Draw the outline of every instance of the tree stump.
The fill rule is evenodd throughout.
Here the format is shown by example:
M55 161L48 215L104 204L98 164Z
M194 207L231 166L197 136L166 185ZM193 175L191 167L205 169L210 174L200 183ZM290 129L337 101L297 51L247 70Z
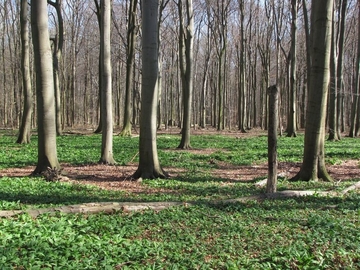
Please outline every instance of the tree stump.
M268 113L269 117L268 128L268 176L266 188L266 193L272 193L276 192L277 176L277 137L278 115L278 90L275 84L267 89L267 93L269 96L269 106Z

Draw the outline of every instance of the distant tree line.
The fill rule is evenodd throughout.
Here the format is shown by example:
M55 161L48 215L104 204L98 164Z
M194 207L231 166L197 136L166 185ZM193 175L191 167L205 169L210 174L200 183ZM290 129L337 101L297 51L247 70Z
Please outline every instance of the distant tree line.
M280 124L286 134L295 135L297 129L305 127L305 114L309 76L307 69L311 2L303 0L282 1L278 0L254 1L238 0L212 1L200 0L193 3L193 57L192 66L194 91L191 96L191 126L197 128L212 126L218 129L238 129L244 132L254 127L267 128L267 103L266 88L277 83L280 95ZM57 106L57 129L60 134L63 129L80 128L97 129L100 119L100 102L99 89L101 85L99 74L100 37L99 17L100 7L98 1L76 0L53 0L48 2L50 40L53 52ZM358 2L353 0L335 0L334 4L333 21L331 87L329 95L327 123L331 138L338 139L341 132L346 131L353 136L358 135L358 82ZM113 0L111 10L111 50L113 115L115 128L121 128L139 124L141 88L141 21L140 2L133 0ZM171 126L182 126L185 113L183 109L185 102L182 85L187 82L182 79L181 58L182 49L180 39L186 35L179 25L178 1L164 1L160 1L159 17L159 64L161 68L159 76L161 87L158 104L158 128L167 128ZM21 56L21 28L20 17L21 8L19 0L4 0L0 5L0 42L0 109L1 115L0 124L1 128L20 128L25 100L22 95L26 86L22 83ZM33 66L34 60L30 34L30 40L30 59L29 70L33 88L35 84ZM36 126L36 114L32 114L32 127Z
M308 2L297 0L286 2L278 0L252 1L239 0L209 1L175 0L111 1L57 0L21 1L9 0L2 3L0 16L5 23L0 26L2 72L0 80L3 93L0 108L2 112L1 125L5 128L19 128L18 143L29 143L31 127L37 127L39 144L37 174L49 167L55 169L60 167L56 155L56 135L69 128L89 128L102 133L101 163L114 164L112 149L113 124L122 129L121 135L131 135L131 127L140 125L140 164L134 178L167 177L158 161L156 149L156 129L178 126L183 131L179 148L190 148L190 127L203 128L210 126L220 130L237 128L241 133L256 127L268 129L268 90L270 85L276 85L279 103L278 121L280 134L285 131L288 136L295 136L299 128L305 128L304 166L294 180L320 178L331 180L325 169L324 158L325 126L328 126L329 140L339 140L347 127L351 137L358 136L360 115L359 104L359 3L353 0L325 0ZM31 7L31 36L29 29L28 3ZM32 88L36 88L34 100ZM34 102L37 110L32 111Z

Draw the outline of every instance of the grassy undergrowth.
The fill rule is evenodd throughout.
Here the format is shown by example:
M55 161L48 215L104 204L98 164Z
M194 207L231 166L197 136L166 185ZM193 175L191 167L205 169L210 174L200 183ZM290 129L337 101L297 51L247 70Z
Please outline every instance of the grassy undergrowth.
M174 150L179 142L179 135L161 135L158 140L159 156L163 166L183 168L185 172L175 179L160 180L146 180L141 184L160 191L151 193L135 193L120 191L106 191L93 186L54 182L46 182L39 178L27 177L0 177L0 210L7 210L46 207L90 202L111 201L196 201L198 206L171 208L160 212L148 211L128 214L120 213L112 214L39 216L36 220L24 214L13 218L0 218L0 269L223 269L360 269L360 192L353 192L345 197L329 197L309 196L304 198L275 200L213 206L209 201L257 194L262 191L255 188L253 183L235 182L225 178L216 178L212 174L217 162L234 165L248 165L266 162L267 140L266 136L240 139L224 136L192 136L192 146L196 149L211 149L207 155L196 152ZM100 153L101 137L97 135L84 136L72 135L58 138L59 162L74 164L89 164L98 161ZM1 135L0 140L0 169L36 165L36 136L30 145L18 145L14 143L16 137ZM360 159L359 139L345 138L339 142L326 142L326 160L328 164L338 164L347 159ZM128 138L114 137L114 155L119 164L137 162L138 138ZM279 138L279 162L301 162L303 136L295 138ZM335 186L330 183L315 182L305 183L291 183L282 178L278 185L278 189L293 189L340 190L360 179L353 179L339 183Z

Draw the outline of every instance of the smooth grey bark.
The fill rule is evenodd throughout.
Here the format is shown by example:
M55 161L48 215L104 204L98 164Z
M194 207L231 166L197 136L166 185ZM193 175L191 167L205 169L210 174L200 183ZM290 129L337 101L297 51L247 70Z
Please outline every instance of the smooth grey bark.
M337 129L338 131L337 112L338 99L337 86L337 59L338 53L337 55L336 35L334 19L334 14L332 14L333 18L332 29L331 46L330 65L330 82L329 105L328 103L329 111L329 136L328 140L335 141L339 140L338 134Z
M214 88L214 100L213 104L214 108L214 112L213 120L217 127L218 132L219 131L224 129L224 107L225 85L226 55L228 34L227 31L227 21L229 13L230 5L231 1L227 0L225 1L216 1L216 4L211 5L211 12L213 12L212 16L215 23L210 24L213 34L215 37L214 39L216 47L217 57L217 63L215 64L217 68L216 88Z
M157 138L156 134L157 122L156 124L157 116L158 89L157 85L158 75L158 14L159 0L143 0L142 3L142 85L141 108L140 125L139 148L139 165L137 170L133 175L133 179L143 179L166 178L167 175L160 165L157 149Z
M99 72L99 89L98 94L99 92L98 98L99 96L99 103L98 101L99 107L98 111L99 117L99 122L97 127L95 131L93 132L97 134L102 132L102 125L103 127L102 120L102 105L101 107L102 99L102 93L101 95L102 89L101 91L102 84L101 65L101 55L100 57L101 52L100 51L99 58L98 68ZM102 30L101 27L101 9L98 0L94 0L94 3L96 8L95 12L97 19L99 27L100 35Z
M124 115L122 131L120 133L121 136L131 136L131 109L132 111L131 102L131 94L133 90L133 86L134 74L133 70L134 66L135 54L136 39L137 31L136 19L137 9L137 0L130 0L129 12L128 17L127 42L126 78L125 100L124 111Z
M157 130L161 130L161 129L163 121L162 119L163 117L162 101L161 103L162 97L162 86L163 88L162 79L162 65L161 52L159 52L158 72L158 84L157 82L158 91L157 89L158 95L157 114ZM161 41L160 35L159 38L159 45ZM159 23L160 25L160 22Z
M163 17L165 9L170 0L161 0L159 4L158 23L158 72L157 91L158 95L157 116L157 129L160 131L163 123L163 114L162 101L163 79L163 53L160 46L162 37L161 30L161 25L165 17Z
M257 70L258 72L258 50L252 48L256 48L258 43L257 38L259 35L259 30L258 28L259 22L255 13L258 7L255 1L251 3L250 9L249 28L254 34L249 36L249 44L253 44L247 47L250 68L249 71L251 73L250 78L251 83L251 87L249 87L250 103L251 108L247 111L249 111L249 115L248 119L249 123L249 127L258 127L259 95L260 91L259 90ZM255 28L255 31L251 30Z
M69 83L70 95L68 96L69 106L68 114L69 120L68 125L72 128L76 123L76 106L77 102L76 99L77 81L76 79L77 75L77 71L78 51L79 53L78 45L78 41L80 37L79 34L77 24L80 16L79 11L80 2L75 0L75 4L72 8L70 31L70 42L71 40L70 53L71 56L70 61L70 67L71 73Z
M31 16L32 36L34 51L34 56L36 76L36 87L38 130L38 162L33 174L40 174L48 169L60 169L60 165L57 158L56 135L55 103L54 90L52 56L48 30L48 25L47 0L31 0Z
M338 14L338 25L335 31L335 22L333 22L332 44L331 67L331 79L332 79L330 96L329 129L329 140L341 140L341 131L343 103L343 68L344 46L346 13L347 5L347 0L340 0L337 12Z
M105 164L115 164L115 161L113 157L113 128L112 95L112 78L111 55L111 45L110 41L111 33L111 0L101 0L100 4L101 6L101 24L100 47L101 73L102 80L101 81L102 85L101 90L101 107L102 115L101 113L102 123L102 138L101 157L99 162Z
M352 106L351 117L350 122L351 120L349 135L349 137L356 137L358 134L358 130L355 128L358 126L357 123L359 120L359 108L360 102L359 104L360 84L360 2L358 2L358 34L357 32L358 37L357 52L355 75L355 82L353 88L353 97Z
M22 119L18 137L16 142L21 144L25 144L30 143L31 131L31 121L33 102L30 69L30 60L29 39L28 20L28 16L29 12L27 0L21 0L20 7L20 15L21 37L21 44L22 48L21 61L22 79L23 87L24 103Z
M0 8L1 10L0 14L3 15L1 21L1 27L3 30L3 40L1 48L4 66L3 67L3 92L2 96L4 102L2 108L4 108L4 113L2 116L5 124L12 128L18 127L20 122L19 115L20 117L20 102L17 102L20 98L18 89L20 89L20 72L19 67L20 51L19 47L21 46L17 29L21 28L17 24L18 18L18 5L19 1L1 1L5 4Z
M183 1L181 0L178 3L178 8L180 27L179 49L180 61L181 77L182 81L183 101L183 115L182 134L180 143L178 147L182 149L187 149L191 148L190 138L191 118L193 88L193 50L194 20L193 7L192 0L185 0L186 7L185 18L184 18L183 5ZM184 26L184 19L186 23Z
M58 20L58 32L55 38L54 43L53 63L54 75L54 87L55 97L56 119L56 131L58 136L62 134L61 110L61 100L60 69L60 64L62 56L63 47L64 41L64 26L62 14L62 0L56 0L55 2L48 0L48 3L55 8Z
M337 130L338 138L341 139L341 134L344 130L344 120L343 116L344 112L344 52L346 24L346 16L347 6L348 0L342 0L339 4L339 8L340 24L338 28L339 34L338 44L337 73L337 91L338 95L337 104L337 109L336 113L337 117Z
M290 69L289 66L290 62L288 53L286 53L281 41L283 40L284 34L284 17L285 1L277 1L276 4L273 0L272 5L274 25L274 32L276 36L275 46L276 64L276 83L278 91L279 98L280 108L282 107L282 100L286 95L284 92L286 85L289 86L290 77L289 74ZM281 68L281 51L286 60L285 61L287 66L286 70L288 71L286 78L287 82L283 82L283 72L284 72ZM281 112L279 115L280 118L279 121L280 126L279 131L279 135L282 136L283 131L282 122L282 118L283 114Z
M166 61L166 65L171 67L168 73L168 74L165 75L167 83L165 89L165 104L164 108L165 112L165 121L164 119L165 125L165 130L168 130L169 126L173 126L174 124L173 118L174 112L173 114L174 106L173 98L174 94L174 76L173 67L175 63L174 58L175 54L174 51L174 47L172 47L171 52L171 57L169 57Z
M224 119L224 77L225 63L226 43L224 35L220 38L222 46L220 49L218 57L219 65L218 63L218 68L217 89L218 87L217 94L217 100L218 104L217 111L217 130L219 131L224 129L223 121Z
M306 86L307 92L310 88L310 80L311 72L310 74L311 68L311 64L310 45L310 33L309 24L308 11L307 7L306 0L302 0L303 9L304 23L305 38L306 52L306 77L306 81L307 85Z
M2 83L1 88L2 86L3 92L2 101L3 107L1 111L2 115L1 120L2 125L6 126L8 123L7 107L8 105L7 98L8 94L7 83L6 69L5 44L6 37L5 32L5 26L0 29L2 30L0 34L1 38L1 48L2 48L1 52L2 66ZM8 12L5 4L4 7L0 10L4 24L6 21L7 14Z
M269 80L270 82L270 78L271 52L271 43L275 24L271 14L272 9L267 1L265 1L265 14L267 21L272 22L272 23L266 25L266 31L259 33L260 39L257 46L260 56L262 69L261 75L262 79L261 82L260 105L261 109L260 118L260 127L267 130L268 126L268 115L267 111L268 101L268 96L266 93L267 89L270 85Z
M303 163L297 175L290 180L294 181L299 180L306 181L322 179L326 181L333 181L325 168L324 149L326 108L330 77L330 59L332 23L333 0L312 0L311 27L311 73L309 94L306 120L304 150Z
M201 128L205 128L206 126L206 94L208 86L208 80L209 74L208 76L209 70L209 65L211 53L212 49L210 41L210 28L209 23L210 25L210 20L209 16L207 16L208 20L206 30L207 28L206 37L206 44L204 62L204 69L202 79L201 93L200 102L200 124Z
M291 29L291 45L290 60L291 64L290 69L290 77L289 108L287 130L287 137L296 137L297 125L297 110L296 106L297 102L296 96L297 96L296 86L297 82L296 78L297 66L296 57L297 59L297 47L296 49L297 43L297 24L298 0L291 0L291 12L292 16Z
M241 31L240 38L241 38L240 45L240 53L237 47L237 58L239 69L238 74L239 72L238 101L238 130L244 133L246 132L246 109L247 111L246 104L247 104L246 97L246 81L245 77L246 69L245 42L244 15L244 0L239 0L240 18L240 33Z

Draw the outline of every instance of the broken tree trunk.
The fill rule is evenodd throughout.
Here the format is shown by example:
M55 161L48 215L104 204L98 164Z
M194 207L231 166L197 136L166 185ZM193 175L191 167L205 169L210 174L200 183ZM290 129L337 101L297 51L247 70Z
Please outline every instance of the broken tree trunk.
M268 130L268 179L266 189L266 193L276 193L277 175L277 142L278 110L278 91L276 85L274 85L268 88L267 92L269 96L269 109L268 113L269 117Z
M77 214L75 213L84 214L109 213L113 213L118 211L123 212L131 212L147 210L151 210L158 211L177 206L192 206L198 204L197 202L100 202L96 203L87 203L75 205L62 206L58 207L37 209L15 210L10 210L0 211L0 217L11 217L26 213L35 218L42 214L56 215L57 213L61 213L65 214L70 213ZM316 191L308 190L302 191L292 190L288 190L272 193L265 193L244 197L232 199L213 201L208 203L214 205L236 203L240 202L241 203L254 200L261 201L268 199L277 199L298 197L315 195L320 196L343 196L353 190L360 189L360 181L340 192L330 191Z
M64 206L49 208L18 210L0 211L0 217L9 217L14 216L25 213L29 214L31 217L35 218L42 214L46 214L55 215L58 213L70 214L71 213L93 214L98 213L113 213L117 211L127 212L147 210L149 209L157 211L165 209L174 206L179 206L185 204L181 202L148 202L140 203L118 202L100 202L98 203L88 203L76 205L72 205Z

